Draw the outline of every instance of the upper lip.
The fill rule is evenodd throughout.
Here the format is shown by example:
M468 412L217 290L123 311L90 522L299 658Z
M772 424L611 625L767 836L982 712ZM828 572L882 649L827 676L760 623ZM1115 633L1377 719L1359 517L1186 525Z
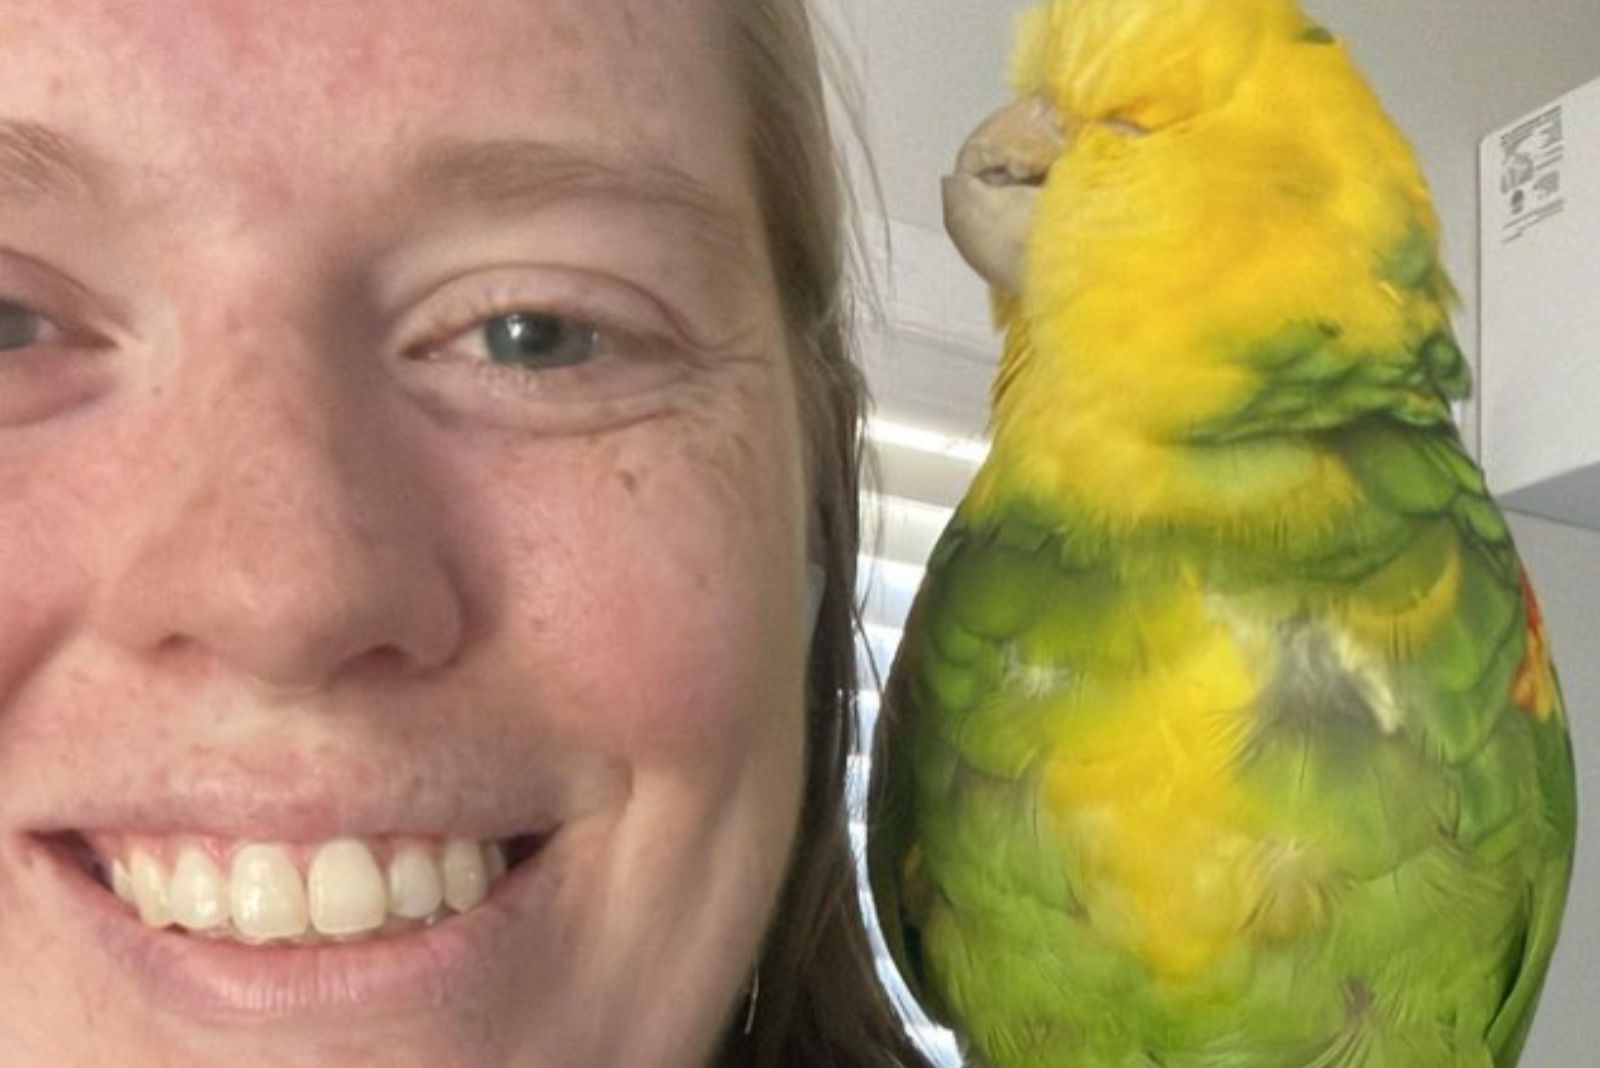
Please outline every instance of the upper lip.
M175 713L142 741L139 732L118 728L90 734L70 753L71 773L42 775L27 789L16 789L0 820L0 831L46 835L73 831L198 836L262 842L311 843L342 837L408 836L494 840L551 833L563 825L622 805L633 787L629 765L537 731L524 744L506 745L501 735L461 737L436 719L390 729L344 717L282 719L276 723L257 717L227 726ZM12 740L3 764L13 776L24 762L67 759L47 732L30 732Z
M454 791L440 787L380 794L337 791L338 776L328 776L328 781L286 791L281 785L235 779L186 790L95 794L53 807L48 814L26 822L29 832L42 835L71 831L93 831L185 834L258 841L311 842L341 837L396 834L500 840L524 835L548 833L574 816L572 801L551 790L542 798L523 788L518 797L492 801L483 790Z

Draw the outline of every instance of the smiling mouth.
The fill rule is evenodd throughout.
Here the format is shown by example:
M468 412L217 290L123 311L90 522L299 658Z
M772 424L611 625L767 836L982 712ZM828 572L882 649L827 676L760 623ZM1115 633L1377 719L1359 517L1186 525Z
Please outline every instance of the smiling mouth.
M406 836L342 837L319 843L252 842L195 835L146 835L67 831L40 836L47 848L124 904L147 928L250 945L316 946L397 938L429 928L479 908L506 876L540 855L554 831L495 840Z

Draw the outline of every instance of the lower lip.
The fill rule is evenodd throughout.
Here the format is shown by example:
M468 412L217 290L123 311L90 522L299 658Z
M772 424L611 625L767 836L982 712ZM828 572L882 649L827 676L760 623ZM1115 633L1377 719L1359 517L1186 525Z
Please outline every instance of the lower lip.
M368 942L308 947L252 946L145 927L128 907L70 860L40 841L32 844L47 855L62 897L78 908L111 958L131 975L138 988L165 1010L201 1021L224 1024L255 1023L270 1019L327 1017L344 1023L354 1016L397 1017L454 1004L481 1004L512 981L524 919L540 907L553 883L545 874L560 837L553 835L540 850L497 883L489 898L474 909L413 933Z

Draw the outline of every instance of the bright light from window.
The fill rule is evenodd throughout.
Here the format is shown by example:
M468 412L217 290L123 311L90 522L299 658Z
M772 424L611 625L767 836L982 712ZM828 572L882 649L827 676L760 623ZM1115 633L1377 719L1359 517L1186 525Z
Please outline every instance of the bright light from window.
M870 771L870 757L866 751L851 756L846 790L851 816L850 835L862 890L861 903L875 951L876 967L909 1033L939 1068L958 1068L963 1063L954 1035L930 1022L906 989L888 954L868 892L865 852L868 832L865 813ZM864 596L876 586L876 595L867 595L868 618L858 639L857 652L864 669L869 650L880 672L887 673L901 639L907 610L925 572L921 566L863 554L859 559L859 575ZM861 716L862 743L870 749L881 696L871 689L873 678L863 669L858 706ZM936 526L942 526L949 510L939 510ZM909 502L897 501L890 506L906 506Z
M984 461L989 453L989 445L982 441L943 434L918 427L886 420L874 419L868 422L867 437L874 442L942 456L976 466Z

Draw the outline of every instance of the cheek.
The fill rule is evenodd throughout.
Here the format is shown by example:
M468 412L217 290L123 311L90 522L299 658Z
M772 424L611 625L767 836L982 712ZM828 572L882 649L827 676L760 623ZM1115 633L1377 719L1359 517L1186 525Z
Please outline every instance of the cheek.
M803 669L798 580L803 552L802 494L797 462L783 435L782 425L703 428L677 417L605 443L564 447L573 458L561 477L513 478L512 485L543 485L539 500L523 495L524 507L499 511L498 525L507 530L500 596L507 640L527 651L528 684L546 693L543 705L569 729L606 748L662 761L691 758L703 768L714 754L744 751L800 716Z
M77 619L90 587L89 568L84 563L108 541L109 530L96 498L75 489L79 481L70 463L55 464L32 457L10 458L0 454L0 709L7 708L12 694L49 650L64 641ZM92 465L91 456L68 458ZM5 717L0 717L0 732L10 727Z

